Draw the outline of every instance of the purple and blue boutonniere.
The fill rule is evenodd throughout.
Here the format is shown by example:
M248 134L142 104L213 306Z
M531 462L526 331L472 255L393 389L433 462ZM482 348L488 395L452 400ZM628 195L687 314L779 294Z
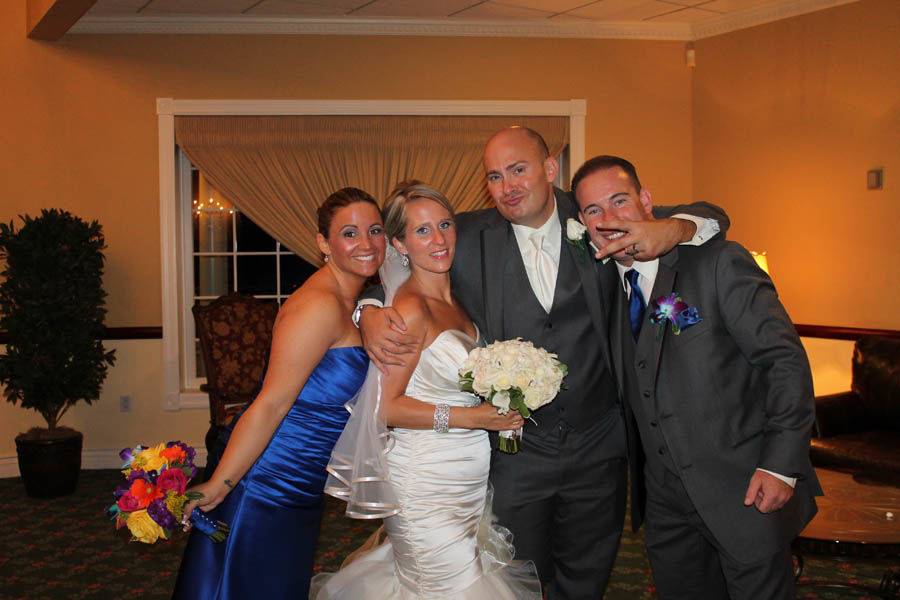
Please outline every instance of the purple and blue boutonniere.
M685 303L677 291L665 296L661 296L652 302L652 311L650 317L651 323L662 326L660 332L664 329L667 321L671 323L673 334L678 335L685 329L702 321L698 309Z

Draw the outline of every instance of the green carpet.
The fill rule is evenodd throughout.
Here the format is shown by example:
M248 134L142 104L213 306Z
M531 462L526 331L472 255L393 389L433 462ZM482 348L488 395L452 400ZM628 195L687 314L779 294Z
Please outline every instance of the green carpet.
M130 543L126 532L116 531L103 512L112 500L111 493L121 476L117 470L83 471L77 492L72 496L50 500L28 499L20 479L0 479L0 600L81 599L164 599L171 595L186 537L178 533L173 541L149 545ZM334 571L349 551L353 550L377 527L377 523L353 520L343 516L343 503L328 498L316 562L316 570ZM625 532L606 599L654 599L647 560L640 535ZM822 557L807 557L806 578L853 581L876 587L887 565L884 561L846 561ZM840 598L864 596L799 587L798 598Z

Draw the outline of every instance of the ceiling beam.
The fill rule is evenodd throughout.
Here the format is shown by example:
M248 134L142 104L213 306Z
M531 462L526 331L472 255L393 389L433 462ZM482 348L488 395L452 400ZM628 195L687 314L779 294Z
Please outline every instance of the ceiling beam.
M55 41L59 39L95 4L97 0L26 0L26 37L33 39L51 41Z

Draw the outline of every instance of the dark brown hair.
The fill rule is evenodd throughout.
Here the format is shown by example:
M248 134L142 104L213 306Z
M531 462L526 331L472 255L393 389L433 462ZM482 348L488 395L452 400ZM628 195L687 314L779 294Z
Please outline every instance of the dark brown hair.
M376 200L368 193L360 189L352 187L346 187L338 190L331 194L317 209L317 222L318 232L327 238L331 223L337 211L342 208L358 202L364 202L372 204L378 210L380 210Z
M579 184L584 178L594 173L617 167L621 168L629 178L634 187L636 192L640 193L641 189L641 184L637 174L636 169L632 163L625 159L617 156L605 155L601 155L592 158L585 162L576 172L572 179L571 192L574 195Z

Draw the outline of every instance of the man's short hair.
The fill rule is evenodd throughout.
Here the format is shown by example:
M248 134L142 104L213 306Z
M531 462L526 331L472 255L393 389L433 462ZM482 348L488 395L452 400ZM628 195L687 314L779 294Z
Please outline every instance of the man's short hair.
M592 158L585 162L576 172L572 180L571 191L574 195L578 185L584 178L594 173L617 167L621 168L628 176L638 194L641 190L641 184L634 165L626 159L617 156L607 155L601 155Z

